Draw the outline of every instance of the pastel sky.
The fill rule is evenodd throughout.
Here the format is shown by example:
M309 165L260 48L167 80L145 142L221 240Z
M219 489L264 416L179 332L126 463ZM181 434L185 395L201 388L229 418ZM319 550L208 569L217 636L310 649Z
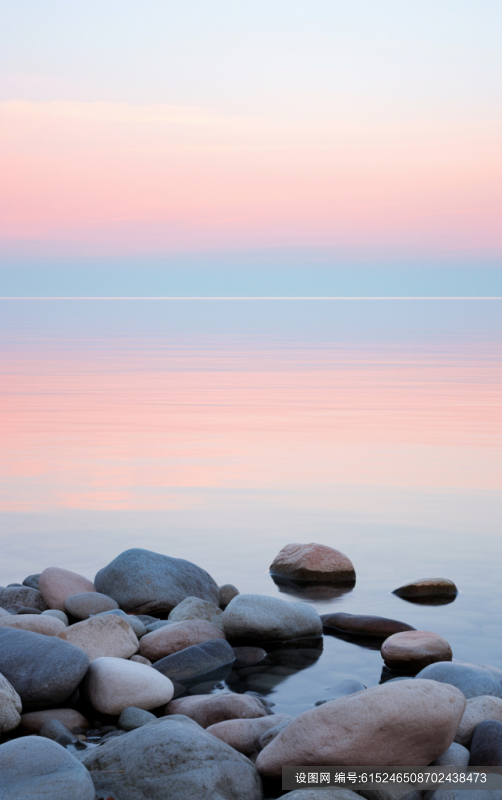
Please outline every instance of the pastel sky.
M282 0L204 1L136 0L17 0L1 7L1 238L7 294L38 293L32 269L75 276L82 265L93 276L85 290L92 294L105 263L116 285L116 266L128 258L136 276L146 268L174 270L214 269L224 259L230 274L251 264L263 274L270 268L319 264L330 272L372 266L471 270L467 294L496 294L502 245L501 52L502 7L497 0L423 0L419 4L397 0ZM133 282L123 279L117 293L134 293ZM80 292L76 277L66 293Z

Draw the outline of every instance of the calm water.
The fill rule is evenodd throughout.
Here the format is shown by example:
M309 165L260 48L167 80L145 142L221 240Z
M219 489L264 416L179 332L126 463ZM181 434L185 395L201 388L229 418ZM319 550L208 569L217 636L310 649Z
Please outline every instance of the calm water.
M267 573L277 551L287 542L321 542L342 550L352 559L358 576L354 591L326 600L310 600L322 614L331 609L389 616L446 636L457 659L502 665L501 510L501 303L474 301L315 302L311 301L124 301L2 302L2 454L1 467L2 551L0 584L15 582L50 565L66 567L90 576L127 547L139 546L192 560L209 571L219 583L232 582L242 591L298 599L280 592ZM335 693L337 680L356 678L368 686L379 683L383 664L378 650L326 635L323 650L277 654L266 669L232 677L234 689L265 692L281 711L298 712ZM395 597L391 590L410 580L438 575L455 580L461 592L453 604L420 607Z

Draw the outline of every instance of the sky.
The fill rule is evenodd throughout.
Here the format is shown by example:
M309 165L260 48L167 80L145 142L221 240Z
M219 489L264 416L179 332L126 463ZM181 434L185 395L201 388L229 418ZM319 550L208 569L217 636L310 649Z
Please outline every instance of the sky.
M498 0L423 0L419 4L397 0L242 0L187 0L182 4L164 0L43 0L0 2L1 295L339 295L501 295L502 98L500 37L502 8Z

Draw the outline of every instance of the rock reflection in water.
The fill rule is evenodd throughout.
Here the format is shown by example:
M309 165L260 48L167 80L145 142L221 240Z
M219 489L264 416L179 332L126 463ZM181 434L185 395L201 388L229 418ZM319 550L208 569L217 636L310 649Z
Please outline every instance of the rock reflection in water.
M272 579L277 586L280 592L295 596L303 600L320 601L326 601L335 600L352 591L356 583L355 581L333 584L327 584L315 582L301 582L275 575L271 575Z
M440 596L404 597L400 596L399 599L412 604L419 605L439 606L453 603L457 599L458 595L454 595L452 596Z
M324 633L346 642L357 645L366 649L380 651L382 644L382 638L380 637L366 635L354 633L347 633L343 632L338 629L327 626L323 626Z
M235 665L226 681L227 686L233 691L241 693L248 692L254 692L267 697L276 687L290 677L312 666L321 656L323 647L322 639L317 641L315 646L301 647L292 647L291 643L269 650L265 658L253 666L236 667Z

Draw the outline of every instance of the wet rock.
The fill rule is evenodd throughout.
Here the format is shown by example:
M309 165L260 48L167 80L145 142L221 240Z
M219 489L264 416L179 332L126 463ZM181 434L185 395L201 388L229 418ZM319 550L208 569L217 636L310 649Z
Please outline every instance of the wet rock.
M239 590L235 586L231 584L226 584L219 587L219 596L218 603L221 609L225 608L231 600L239 594Z
M185 717L173 716L146 725L85 753L82 757L82 762L91 773L98 796L116 796L123 800L139 800L146 797L144 787L148 785L148 800L166 800L166 790L174 800L191 800L202 797L207 800L262 800L261 782L254 766L247 758L205 731L193 721Z
M438 634L427 631L406 631L394 634L386 639L381 648L381 655L389 669L412 671L416 672L435 662L452 660L452 652L449 643Z
M0 673L0 734L8 732L17 728L21 720L22 705L20 696L6 678Z
M94 584L86 578L78 574L68 570L55 567L49 567L42 572L39 579L39 585L40 591L45 602L49 608L59 610L64 612L66 599L72 595L86 592L95 592Z
M74 709L66 708L57 708L25 713L21 715L21 729L24 733L35 734L39 733L43 725L50 721L57 720L62 724L72 733L77 733L89 729L89 723L83 715Z
M89 668L86 690L90 703L98 712L111 715L118 715L126 708L132 706L148 710L155 708L169 702L173 694L174 689L171 681L148 666L119 658L103 657L93 661Z
M258 698L251 696L231 693L212 695L196 695L172 700L164 710L167 715L175 715L182 714L192 719L205 728L225 720L238 719L253 719L268 716L264 706Z
M0 606L9 613L16 614L19 609L25 607L35 608L44 611L47 606L40 592L34 588L26 587L13 587L11 588L0 588Z
M44 616L48 616L53 617L63 622L66 627L68 626L69 622L67 615L63 612L55 609L49 609L40 613Z
M262 661L267 655L267 651L262 648L250 646L245 646L241 647L234 647L233 650L236 660L234 666L236 668L252 666Z
M443 578L432 578L428 579L422 579L414 581L397 588L393 593L400 597L407 599L445 597L454 597L458 594L458 590L455 584L451 580Z
M426 766L447 750L452 742L465 707L465 697L453 687L433 682L412 679L375 687L328 703L303 713L295 719L269 744L259 754L256 764L260 773L266 776L279 776L284 765L330 765L347 766L354 765L396 766L401 765Z
M232 648L225 640L217 639L197 645L194 645L174 654L161 659L151 666L171 679L185 686L189 686L204 681L224 679L228 674L235 659Z
M156 720L155 715L146 710L135 707L127 707L120 714L118 722L118 727L126 732L134 730Z
M416 630L411 626L397 620L376 616L343 613L339 612L320 615L325 632L332 630L356 636L363 636L385 638L397 633Z
M186 620L200 620L210 622L216 627L223 631L222 611L216 604L194 597L187 597L170 612L168 618L171 621L178 622Z
M22 581L23 585L32 588L39 590L39 583L40 573L34 574L27 577Z
M466 708L455 737L455 741L467 747L469 747L474 731L479 724L486 720L496 720L502 723L502 699L491 696L478 696L467 700Z
M28 736L15 739L0 746L0 773L2 777L0 792L0 800L64 800L68 798L75 800L95 800L95 791L90 774L77 759L58 744L46 738Z
M137 638L129 624L120 617L105 615L107 616L92 617L68 627L58 634L58 638L62 639L83 649L89 657L90 661L105 656L127 659L138 651L139 643Z
M312 581L324 583L339 582L355 582L356 575L353 565L349 558L339 551L324 545L311 543L309 544L291 544L284 546L270 566L270 574L298 581Z
M24 709L46 708L59 705L68 699L76 689L86 673L89 665L88 656L80 649L56 637L5 627L0 629L0 672L4 675L21 697Z
M471 742L469 766L502 766L502 722L495 720L486 720L477 725L474 731Z
M445 753L434 760L433 765L438 766L458 766L463 767L468 765L470 755L468 749L457 742L453 742Z
M0 617L0 627L6 627L38 633L47 636L56 636L65 629L64 623L57 619L41 614L33 615L28 614L5 617Z
M93 592L85 592L69 596L65 601L65 611L73 617L79 620L87 620L90 616L118 608L117 602L112 598L95 591Z
M254 755L259 751L258 741L263 734L270 729L285 721L290 722L293 718L287 714L278 714L259 718L249 719L230 719L208 726L207 730L222 741L223 741L238 751L249 757Z
M223 613L223 623L226 636L232 640L283 641L307 638L316 638L322 636L322 624L319 616L315 609L303 603L290 603L277 598L259 595L247 595L236 596L228 605Z
M456 662L439 662L428 666L417 674L416 678L432 680L455 686L468 698L484 695L489 695L502 698L502 685L500 681L488 667L473 665Z
M203 620L186 620L175 622L171 625L162 627L145 635L141 640L139 653L153 662L191 646L215 639L225 639L223 632L211 623Z
M218 586L208 573L191 562L140 549L131 549L122 553L107 566L98 572L95 579L95 585L97 590L114 598L123 610L141 614L167 614L187 597L194 596L214 603L218 603Z

